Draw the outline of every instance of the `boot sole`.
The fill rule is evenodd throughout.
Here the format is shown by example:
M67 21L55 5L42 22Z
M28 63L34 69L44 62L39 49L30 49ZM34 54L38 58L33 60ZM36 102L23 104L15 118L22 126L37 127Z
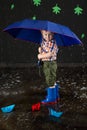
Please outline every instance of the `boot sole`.
M46 102L40 102L45 105L49 104L50 105L57 104L58 101L53 101L55 102L50 102L44 103Z

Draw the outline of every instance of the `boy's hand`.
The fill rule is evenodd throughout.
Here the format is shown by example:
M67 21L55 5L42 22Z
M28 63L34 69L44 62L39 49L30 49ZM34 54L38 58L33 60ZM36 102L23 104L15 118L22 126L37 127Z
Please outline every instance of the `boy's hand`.
M38 58L40 61L41 57L41 54L38 54Z
M42 48L40 46L38 49L39 54L40 53L42 52Z
M47 52L49 53L39 54L38 53L38 58L39 60L42 59L50 58L54 55L53 52Z
M49 57L51 57L55 54L53 52L49 52Z

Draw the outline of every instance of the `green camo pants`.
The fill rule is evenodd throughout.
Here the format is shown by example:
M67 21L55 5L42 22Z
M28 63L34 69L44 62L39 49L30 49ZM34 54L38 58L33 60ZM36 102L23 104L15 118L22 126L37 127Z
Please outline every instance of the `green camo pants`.
M49 86L53 86L56 81L56 77L57 67L57 62L55 61L44 61L43 68L44 76L45 74L46 84Z

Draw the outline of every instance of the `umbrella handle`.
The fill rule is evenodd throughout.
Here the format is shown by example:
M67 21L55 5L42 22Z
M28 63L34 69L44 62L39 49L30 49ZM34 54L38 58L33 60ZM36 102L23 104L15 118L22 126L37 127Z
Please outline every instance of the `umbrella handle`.
M38 60L38 63L37 63L39 67L43 65L43 61L42 60Z

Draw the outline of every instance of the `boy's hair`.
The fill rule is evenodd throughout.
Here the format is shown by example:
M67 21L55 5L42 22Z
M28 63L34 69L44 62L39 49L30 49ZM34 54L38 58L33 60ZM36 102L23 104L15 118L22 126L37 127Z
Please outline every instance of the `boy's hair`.
M54 34L55 33L45 30L41 30L41 34L45 33L43 32L48 32L52 34L53 36Z

